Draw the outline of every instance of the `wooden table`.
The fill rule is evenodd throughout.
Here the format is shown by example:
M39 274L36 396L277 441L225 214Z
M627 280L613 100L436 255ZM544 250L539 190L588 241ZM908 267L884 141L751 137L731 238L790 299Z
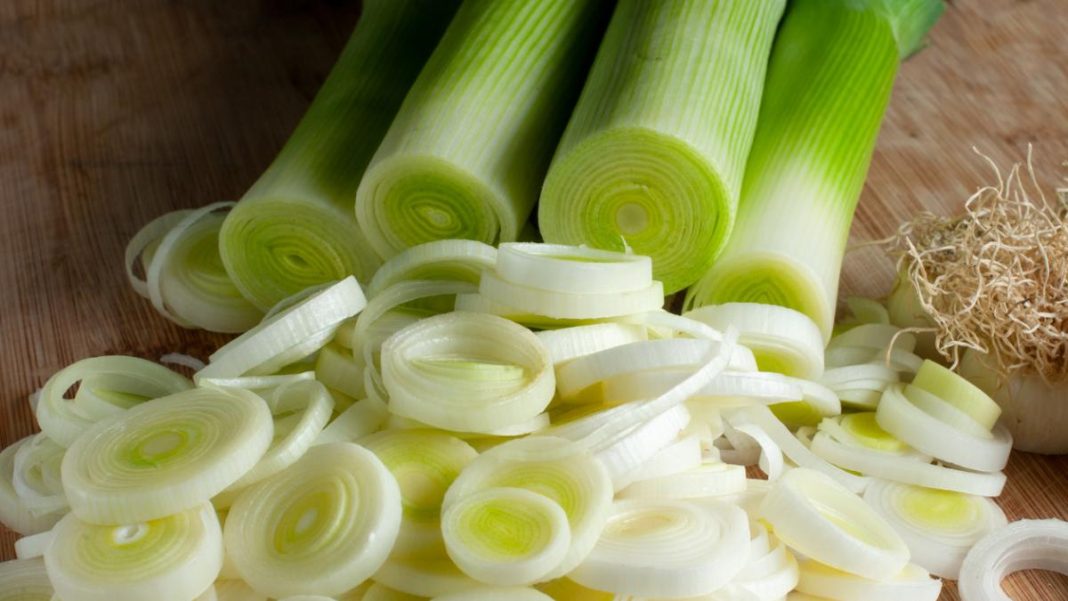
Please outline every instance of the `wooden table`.
M121 255L127 239L144 223L165 211L239 197L274 155L309 102L355 22L358 2L303 0L5 0L0 3L0 312L0 444L6 445L33 431L26 397L54 371L79 357L120 352L153 358L174 350L204 357L224 338L178 329L159 317L125 285ZM952 212L980 184L991 180L986 165L971 151L973 145L1005 165L1023 158L1028 144L1035 144L1035 166L1048 189L1068 172L1059 166L1068 156L1068 4L1065 0L956 0L936 29L929 48L904 66L854 226L854 241L883 237L916 211ZM1011 517L1068 517L1068 459L1016 454L1009 467L1009 484L1000 501ZM878 295L886 291L893 273L890 261L872 251L858 251L847 258L843 280L844 293ZM1068 579L1043 572L1012 576L1006 586L1017 600L1068 599ZM0 531L0 557L10 558L14 534ZM942 599L959 599L950 585Z

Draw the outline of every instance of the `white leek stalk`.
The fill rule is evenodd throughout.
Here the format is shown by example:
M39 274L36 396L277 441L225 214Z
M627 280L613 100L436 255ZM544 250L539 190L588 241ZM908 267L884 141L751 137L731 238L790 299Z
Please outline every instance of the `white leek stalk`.
M652 597L688 597L709 594L729 582L745 566L750 542L748 519L744 511L732 505L712 502L700 504L676 500L628 500L617 502L597 544L586 559L568 577L587 587L624 594Z
M516 0L469 0L464 2L431 58L409 92L359 186L356 197L356 217L377 253L388 258L405 248L435 239L458 238L478 240L491 244L516 240L534 205L550 157L588 63L586 58L600 34L600 0L545 0L533 3Z
M905 543L886 521L853 493L825 474L805 468L797 468L789 471L778 480L762 501L758 514L772 526L777 537L793 549L808 557L852 574L876 580L891 578L902 571L909 560L909 550Z
M51 601L53 597L53 588L51 584L43 562L38 558L28 560L13 560L0 563L0 601Z
M981 538L991 531L1007 524L1006 516L993 500L978 496L900 484L886 481L876 481L864 491L864 500L886 519L902 537L910 549L912 562L940 577L957 580L965 556L970 548Z
M166 517L143 522L132 519L124 525L102 526L89 524L69 513L54 529L55 539L43 555L49 577L59 598L89 601L142 601L147 598L165 601L187 601L198 596L211 586L222 566L223 548L219 523L211 504L204 504Z
M377 455L397 480L400 489L403 514L398 538L391 552L392 557L415 557L439 554L444 550L440 519L442 501L450 485L463 470L479 454L467 443L446 433L423 429L382 431L360 439L360 444Z
M746 159L754 133L771 43L785 4L782 0L709 2L689 0L656 1L624 0L618 4L584 90L548 172L539 207L538 223L547 241L616 249L629 247L654 259L656 274L670 294L696 281L721 250L734 220Z
M942 582L917 565L909 564L900 572L890 578L879 580L871 580L859 577L807 559L800 564L800 577L797 589L801 592L834 601L854 601L860 599L867 601L937 601L942 589Z
M533 418L546 409L553 396L555 379L548 353L538 338L526 328L492 315L456 312L422 320L395 334L382 346L382 380L389 395L391 412L437 427L462 432L492 432Z
M43 432L53 441L61 446L68 447L90 426L103 417L119 413L140 402L187 390L193 386L188 379L158 364L134 357L116 356L104 356L84 359L68 366L51 376L42 389L36 409L36 417ZM73 400L65 399L65 393L76 384L80 384Z
M200 505L239 479L259 461L271 443L272 431L271 413L264 401L253 393L238 389L221 390L200 388L143 403L123 413L100 422L75 441L62 460L62 481L73 513L88 523L119 524L158 519Z
M1064 520L1020 520L990 532L976 543L967 554L962 567L958 584L962 599L966 601L1011 601L1001 588L1001 581L1010 574L1018 571L1031 569L1050 570L1068 575L1068 524Z
M790 3L772 49L759 120L746 168L736 226L722 255L686 298L689 306L734 302L761 302L794 308L815 320L827 340L832 330L841 262L854 209L859 198L877 136L900 62L917 50L944 7L941 0L909 0L894 2L879 0L804 0Z
M224 528L226 549L241 577L257 591L273 597L300 594L338 595L355 587L371 576L385 561L395 541L401 520L401 496L396 480L374 454L352 443L335 443L313 447L298 461L281 472L255 485L239 496L230 510Z
M36 514L29 509L15 491L13 484L13 478L15 457L19 449L31 441L34 436L28 436L5 448L0 454L0 523L15 532L25 536L47 531L63 516L62 512L47 514Z
M355 31L305 115L275 160L230 213L220 234L220 251L227 270L245 296L263 311L280 300L307 287L355 275L366 283L380 261L365 239L353 215L354 195L366 168L409 89L434 48L459 4L457 0L372 0L365 4Z

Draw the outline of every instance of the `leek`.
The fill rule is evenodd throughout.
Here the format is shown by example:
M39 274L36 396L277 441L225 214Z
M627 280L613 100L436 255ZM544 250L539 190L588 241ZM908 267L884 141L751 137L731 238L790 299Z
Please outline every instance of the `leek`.
M13 531L23 535L31 535L49 530L63 515L62 511L45 514L31 511L24 501L20 499L13 485L15 458L20 448L29 444L34 440L35 436L31 435L20 440L0 451L0 523Z
M819 326L826 340L831 335L841 263L853 214L860 195L880 125L900 62L915 52L943 10L942 0L800 0L790 3L772 52L758 126L746 170L735 230L721 257L687 296L688 307L737 301L783 305L809 315Z
M0 601L49 601L53 599L53 589L44 565L42 561L37 559L17 560L0 563Z
M604 0L466 0L410 92L360 184L356 197L356 217L376 252L387 258L410 246L437 239L462 238L492 243L516 240L533 207L553 149L588 61L592 43L598 39Z
M225 268L241 292L262 310L306 287L354 275L367 282L380 261L361 233L352 213L354 194L370 158L458 5L458 0L368 0L351 39L309 109L274 162L228 215L220 233L220 251Z
M538 215L541 232L548 241L616 249L631 248L654 259L656 274L669 294L694 282L710 267L730 232L741 188L745 162L754 134L767 62L775 30L784 8L785 0L622 0L615 11L588 81L555 156L544 185Z

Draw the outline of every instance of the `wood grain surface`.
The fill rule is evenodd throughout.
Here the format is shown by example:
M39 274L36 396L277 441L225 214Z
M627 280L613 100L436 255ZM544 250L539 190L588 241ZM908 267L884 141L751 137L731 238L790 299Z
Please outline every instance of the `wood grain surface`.
M154 359L171 350L206 357L224 338L180 329L157 316L125 283L121 261L125 242L144 222L166 211L238 197L272 158L308 104L356 20L358 2L302 0L2 0L0 12L0 444L9 444L34 430L26 397L54 371L80 357L120 352ZM903 67L852 233L855 242L883 237L919 210L954 213L971 191L991 178L987 166L971 149L976 147L1004 165L1022 159L1031 143L1040 180L1050 189L1062 179L1068 148L1068 0L956 0L934 32L930 47ZM1068 517L1068 457L1049 458L1017 453L1008 467L1009 485L999 501L1012 518ZM890 260L869 249L847 256L843 279L843 293L877 295L887 291L893 272ZM1005 585L1014 600L1068 599L1068 578L1037 572L1012 576ZM0 558L11 558L14 535L0 528ZM948 585L943 600L958 600L954 586Z

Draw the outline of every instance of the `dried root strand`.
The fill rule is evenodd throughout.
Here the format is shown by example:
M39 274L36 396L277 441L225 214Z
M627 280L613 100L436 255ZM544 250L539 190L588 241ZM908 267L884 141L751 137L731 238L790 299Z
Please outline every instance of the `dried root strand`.
M955 365L963 348L989 353L1000 376L1022 373L1040 375L1051 383L1068 377L1068 189L1058 190L1058 200L1049 202L1037 182L1029 153L1026 166L1014 165L1005 178L988 157L998 184L982 187L966 201L963 215L951 219L925 213L902 225L888 244L898 258L898 269L916 289L919 302L935 326L937 349Z

